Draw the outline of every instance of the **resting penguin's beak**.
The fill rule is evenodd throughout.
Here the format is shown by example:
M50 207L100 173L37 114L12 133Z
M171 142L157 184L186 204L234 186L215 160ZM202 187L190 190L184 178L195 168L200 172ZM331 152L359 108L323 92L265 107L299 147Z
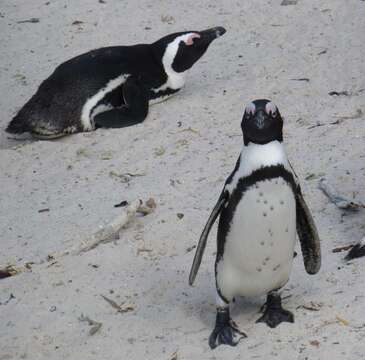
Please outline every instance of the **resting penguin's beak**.
M208 44L217 38L221 36L226 32L225 28L221 27L216 27L212 28L199 32L201 42Z

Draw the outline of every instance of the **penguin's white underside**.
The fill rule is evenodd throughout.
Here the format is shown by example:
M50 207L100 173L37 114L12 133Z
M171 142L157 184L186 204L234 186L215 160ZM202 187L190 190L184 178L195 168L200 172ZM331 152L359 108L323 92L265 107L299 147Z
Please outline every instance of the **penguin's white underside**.
M296 238L295 199L293 192L289 184L280 177L268 180L261 181L250 187L243 195L235 210L226 238L223 257L217 264L217 284L224 296L230 298L236 295L249 296L256 296L265 294L272 290L280 288L288 281L291 269Z

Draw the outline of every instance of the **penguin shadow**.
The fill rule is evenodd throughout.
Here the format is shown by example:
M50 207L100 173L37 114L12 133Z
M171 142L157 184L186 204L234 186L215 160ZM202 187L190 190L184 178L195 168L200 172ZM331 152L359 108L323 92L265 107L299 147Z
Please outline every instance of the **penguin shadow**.
M21 147L25 145L30 144L37 141L37 139L35 139L29 134L22 135L20 136L14 136L6 134L5 129L1 129L0 142L0 149L7 149L12 148Z

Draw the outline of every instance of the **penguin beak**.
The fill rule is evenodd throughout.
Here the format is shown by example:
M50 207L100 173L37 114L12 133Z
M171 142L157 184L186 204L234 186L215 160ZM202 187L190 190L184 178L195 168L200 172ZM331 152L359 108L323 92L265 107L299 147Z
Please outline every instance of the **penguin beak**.
M199 32L200 37L200 41L205 44L210 44L212 41L221 36L226 32L226 29L222 27L216 27L212 28Z
M260 110L255 114L254 123L258 130L262 130L264 128L265 124L265 115L263 111L264 110Z

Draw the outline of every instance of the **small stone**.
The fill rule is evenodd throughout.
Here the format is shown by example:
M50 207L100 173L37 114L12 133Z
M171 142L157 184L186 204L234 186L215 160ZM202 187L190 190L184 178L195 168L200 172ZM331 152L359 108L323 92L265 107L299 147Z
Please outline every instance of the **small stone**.
M284 203L284 201L282 200L280 200L280 204L283 205Z
M261 192L259 192L259 196L263 196L263 193Z
M286 227L285 232L288 233L288 228L287 229Z
M156 208L156 203L154 199L153 198L149 198L146 202L146 206L150 208Z
M180 219L182 219L184 216L184 214L182 213L177 213L177 217Z
M263 216L266 217L267 215L267 213L265 212L263 212Z
M57 306L51 306L49 310L51 312L55 312L57 308L55 307Z
M270 210L273 211L274 210L274 206L270 206Z
M296 5L298 2L298 0L283 0L281 4L281 6Z
M267 200L264 200L264 204L267 204Z
M265 261L269 261L270 259L271 258L267 257L266 256Z
M265 243L266 242L262 241L261 240L260 245L264 246L262 245L265 245Z
M261 273L262 269L261 267L257 267L256 269L259 273L260 271Z

